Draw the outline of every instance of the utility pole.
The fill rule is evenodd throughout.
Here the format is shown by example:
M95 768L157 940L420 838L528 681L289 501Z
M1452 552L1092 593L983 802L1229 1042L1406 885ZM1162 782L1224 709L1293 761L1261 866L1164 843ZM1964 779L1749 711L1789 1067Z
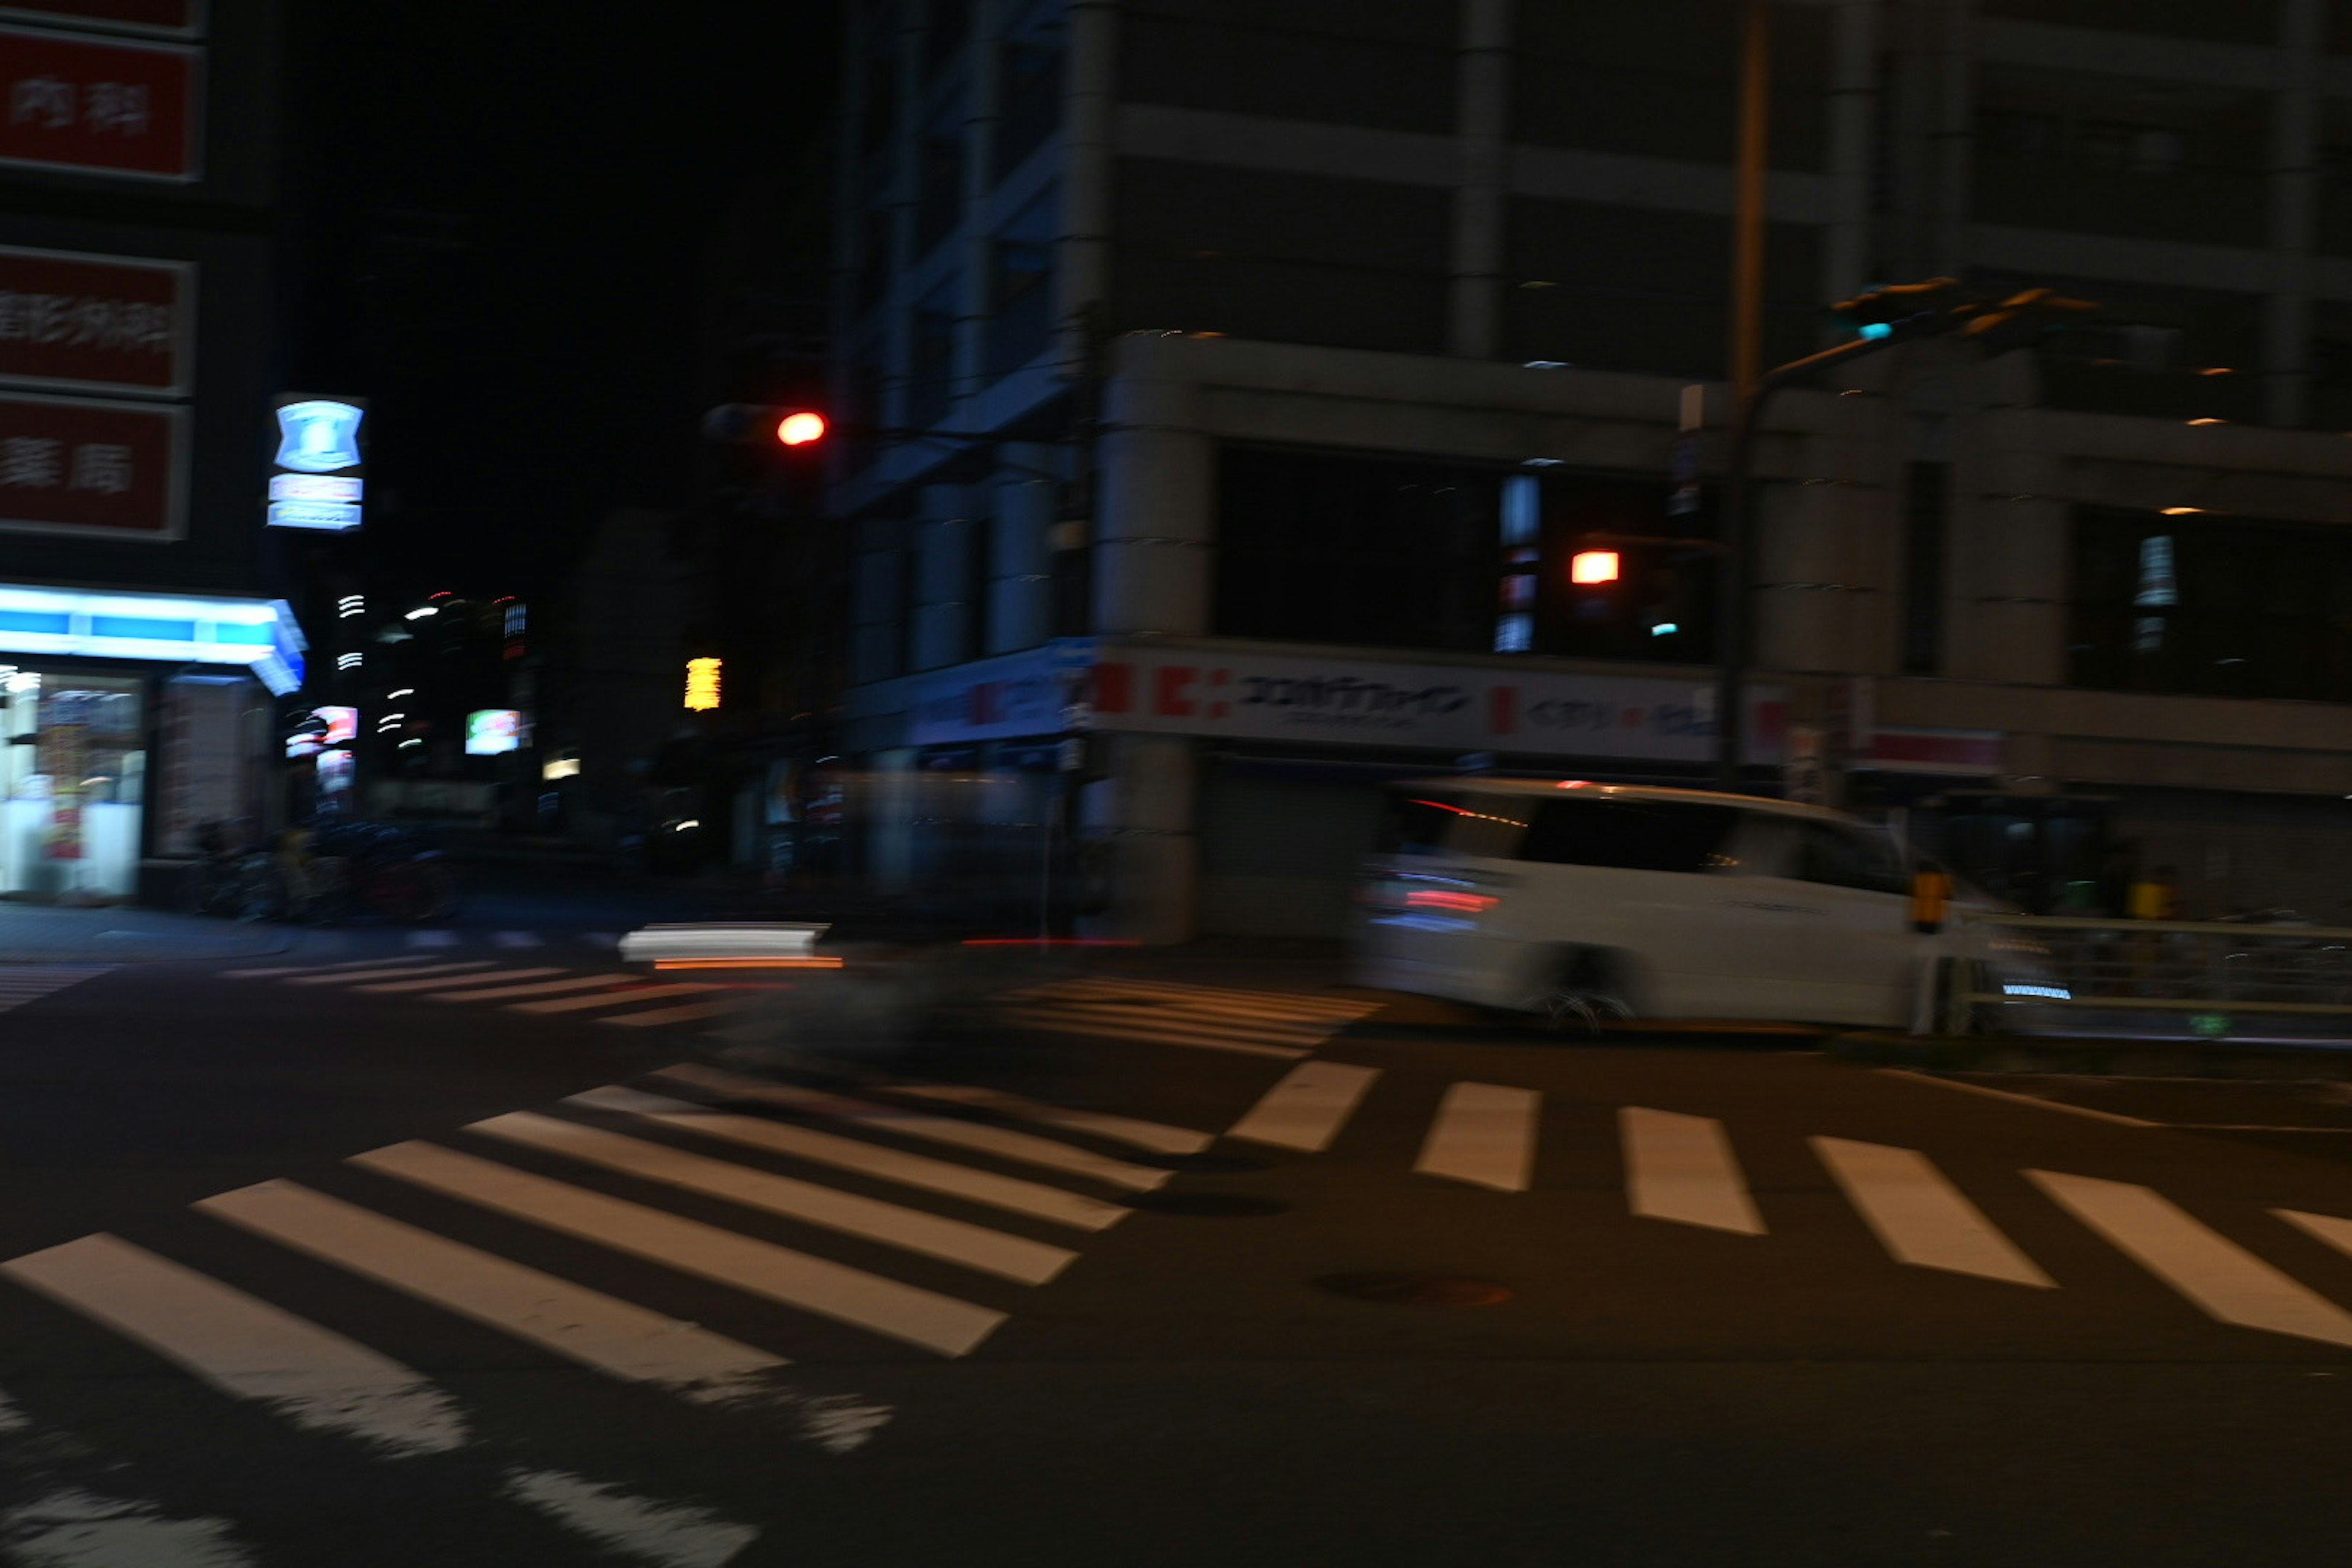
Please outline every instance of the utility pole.
M1740 65L1729 355L1734 406L1733 476L1727 488L1720 531L1724 559L1717 598L1718 676L1715 703L1718 789L1738 793L1744 745L1744 690L1752 565L1745 478L1757 405L1760 402L1769 171L1770 66L1769 0L1745 0Z

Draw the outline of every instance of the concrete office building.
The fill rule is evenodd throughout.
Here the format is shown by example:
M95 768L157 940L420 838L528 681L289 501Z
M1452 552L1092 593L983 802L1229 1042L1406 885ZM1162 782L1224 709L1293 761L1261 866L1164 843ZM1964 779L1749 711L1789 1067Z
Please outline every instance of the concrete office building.
M1726 0L1600 6L1511 0L880 0L856 8L842 151L840 398L866 428L831 498L861 551L848 748L864 769L868 867L895 883L1037 862L1066 733L1096 735L1070 826L1100 929L1149 939L1337 931L1355 858L1373 840L1379 781L1466 765L1609 779L1705 782L1714 616L1707 532L1723 458L1738 7ZM2339 917L2352 816L2352 11L2338 0L1789 0L1775 6L1766 363L1832 342L1820 307L1874 283L1950 274L1995 291L2045 284L2105 304L2097 328L1987 362L1939 342L1894 351L1780 399L1762 439L1750 788L1813 788L1904 822L1986 881L2043 904L2128 856L2175 867L2191 913L2274 902ZM1706 384L1701 505L1677 513L1670 473L1683 387ZM1572 584L1568 557L1591 532L1639 535L1613 584Z

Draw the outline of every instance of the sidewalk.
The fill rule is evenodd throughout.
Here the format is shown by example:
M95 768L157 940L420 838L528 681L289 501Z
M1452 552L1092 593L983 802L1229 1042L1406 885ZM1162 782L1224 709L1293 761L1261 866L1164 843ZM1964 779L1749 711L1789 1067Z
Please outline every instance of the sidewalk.
M206 919L134 907L76 908L0 901L0 963L111 963L247 956L284 952L300 937L302 928Z

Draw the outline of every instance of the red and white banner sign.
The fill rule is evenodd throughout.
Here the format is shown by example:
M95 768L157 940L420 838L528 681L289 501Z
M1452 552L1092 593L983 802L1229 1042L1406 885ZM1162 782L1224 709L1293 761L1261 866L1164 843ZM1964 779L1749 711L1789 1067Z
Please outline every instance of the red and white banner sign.
M921 678L912 699L908 741L920 745L1047 735L1078 728L1178 733L1324 744L1355 744L1605 759L1706 762L1713 754L1712 682L1572 675L1491 667L1428 666L1084 643L1075 639L1022 654L1003 656ZM1749 692L1747 754L1755 763L1776 763L1781 756L1788 709L1784 691L1768 686Z
M121 539L169 541L184 532L186 412L179 407L0 394L0 530L101 535Z
M0 380L89 390L130 390L179 395L189 391L193 265L0 247Z
M0 162L177 181L194 179L198 172L198 137L195 130L197 50L173 45L109 40L0 26Z
M193 34L200 27L200 0L15 0L0 7L0 16L16 16L71 26L184 36Z

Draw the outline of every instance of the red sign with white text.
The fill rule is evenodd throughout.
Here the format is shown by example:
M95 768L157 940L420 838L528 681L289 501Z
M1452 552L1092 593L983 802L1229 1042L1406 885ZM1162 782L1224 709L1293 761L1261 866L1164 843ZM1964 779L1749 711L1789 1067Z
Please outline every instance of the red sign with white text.
M178 538L183 531L185 411L176 407L0 394L0 531L96 534L122 539L162 541Z
M188 180L197 175L194 124L196 51L176 46L107 40L0 27L0 161L141 177Z
M196 30L198 0L13 0L0 8L1 13L107 28L116 27L185 35Z
M187 338L190 266L0 247L0 379L94 390L120 389L177 395L188 390Z

